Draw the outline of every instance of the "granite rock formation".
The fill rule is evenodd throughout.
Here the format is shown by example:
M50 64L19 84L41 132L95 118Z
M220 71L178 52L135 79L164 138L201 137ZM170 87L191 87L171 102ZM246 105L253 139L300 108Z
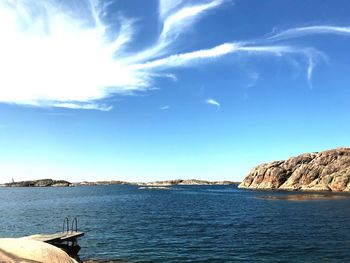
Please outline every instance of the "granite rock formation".
M47 262L54 263L77 263L77 261L69 257L67 253L60 249L52 245L43 242L32 240L25 238L0 238L0 262L35 263L43 263Z
M350 191L350 148L339 148L320 152L308 153L293 157L283 161L276 161L259 165L252 170L238 187L240 188L263 189L303 190L320 191Z

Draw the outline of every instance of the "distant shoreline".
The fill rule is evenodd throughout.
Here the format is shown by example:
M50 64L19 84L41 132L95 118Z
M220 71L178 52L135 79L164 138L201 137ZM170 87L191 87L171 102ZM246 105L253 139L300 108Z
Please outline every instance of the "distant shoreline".
M144 187L163 187L177 185L237 185L241 182L227 181L228 180L222 181L212 181L193 179L181 179L160 181L148 182L133 182L113 180L109 181L95 181L91 182L87 181L77 182L72 183L64 180L42 179L35 180L23 181L6 183L0 185L2 187L63 187L86 186L95 186L118 185L132 185Z

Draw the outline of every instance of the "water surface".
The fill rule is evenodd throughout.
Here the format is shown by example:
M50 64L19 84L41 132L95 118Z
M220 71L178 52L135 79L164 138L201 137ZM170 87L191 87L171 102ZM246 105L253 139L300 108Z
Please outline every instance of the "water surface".
M169 189L139 189L135 186L105 186L61 188L0 188L0 237L16 237L33 234L61 231L64 217L78 217L80 229L87 234L78 243L83 247L80 254L82 259L112 259L124 262L350 262L350 196L331 194L302 198L303 193L256 191L240 190L233 186L176 186Z

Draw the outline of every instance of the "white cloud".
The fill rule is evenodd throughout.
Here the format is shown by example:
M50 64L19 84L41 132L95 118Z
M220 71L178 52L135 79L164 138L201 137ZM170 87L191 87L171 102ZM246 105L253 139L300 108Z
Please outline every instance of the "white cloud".
M164 76L170 79L174 82L176 82L178 79L176 75L174 74L168 73L170 74L165 74Z
M166 110L170 109L170 106L169 105L165 105L161 107L160 106L160 110Z
M255 86L255 85L259 79L260 78L260 74L256 72L253 72L249 74L249 78L250 80L247 86L247 88L251 88Z
M187 65L195 60L202 59L218 57L231 53L236 49L235 45L227 43L215 47L210 49L201 50L169 56L158 60L155 60L141 64L137 64L133 67L136 69L142 69L157 68L168 68L182 66Z
M120 24L119 34L114 40L106 41L107 27L100 18L103 6L99 0L89 0L84 2L94 25L87 26L85 20L75 14L73 15L55 1L39 2L32 0L18 0L16 4L5 2L0 3L0 32L2 40L0 44L0 69L1 73L0 86L7 87L0 90L0 102L47 107L64 107L74 109L94 109L105 110L111 108L104 105L99 105L99 100L106 98L114 94L129 94L136 91L149 89L154 78L158 74L143 68L133 66L145 59L150 60L155 52L159 54L169 52L166 47L173 42L172 36L177 35L192 25L201 17L204 12L221 4L219 0L193 5L189 5L179 8L183 1L164 1L160 16L163 24L163 30L159 37L159 41L144 52L128 55L122 51L132 44L135 20L122 17L118 17ZM164 76L176 81L176 75L168 73Z
M151 61L144 63L134 65L133 67L135 70L144 69L155 69L153 70L162 69L160 70L176 67L191 66L195 63L198 63L204 61L211 61L212 59L219 58L226 55L235 53L258 56L265 55L273 56L292 55L300 55L309 58L323 57L322 53L310 48L298 48L291 46L274 45L266 46L249 45L249 43L244 43L227 43L208 49L199 50L191 52L178 54Z
M23 104L38 106L53 106L88 109L102 109L101 107L93 106L92 101L97 101L116 93L123 93L146 88L149 84L150 77L145 73L133 70L120 59L115 58L116 50L129 41L131 36L131 23L127 20L122 26L116 41L106 42L99 22L97 26L88 28L81 25L81 21L72 18L58 11L54 7L49 5L41 6L42 17L35 17L36 13L30 13L23 1L18 1L18 6L11 6L4 4L0 4L0 31L2 38L0 45L0 71L2 76L0 80L0 87L6 87L0 90L0 102ZM17 16L23 9L27 12L27 16ZM30 30L24 30L23 26L28 26Z
M59 108L80 109L91 110L109 111L114 107L99 104L89 103L58 103L53 105L53 106Z
M159 3L159 13L160 19L164 20L169 13L174 9L184 2L183 0L160 0Z
M311 89L312 87L312 82L311 84L312 79L312 75L314 67L315 67L315 63L312 58L309 58L309 62L307 70L307 78Z
M200 1L194 5L185 5L186 1L182 1L174 0L173 2L160 0L160 15L159 19L162 27L162 30L155 44L145 50L135 54L127 60L130 62L144 62L151 59L155 59L168 54L172 51L172 47L178 40L179 36L185 33L210 10L223 4L224 0L213 0L213 1L204 3Z
M217 109L217 111L219 111L221 107L221 104L217 101L211 98L207 98L209 99L205 100L205 104L206 102L207 104L215 106Z
M126 46L126 44L130 43L133 39L134 34L135 34L134 30L134 26L135 22L133 19L124 18L120 18L120 22L121 24L118 36L115 40L108 45L110 50L110 52L115 52L119 51Z
M333 34L346 35L350 35L350 27L344 27L325 25L314 25L316 26L300 27L299 27L288 29L279 33L273 35L268 39L275 40L279 40L291 38L300 37L315 34Z
M170 15L165 19L163 25L163 29L160 38L165 39L169 37L177 37L181 33L187 28L189 27L199 18L207 11L216 7L220 6L223 2L222 0L216 0L203 4L199 4L185 7Z
M16 2L8 1L0 1L0 73L0 102L5 103L43 107L55 107L75 109L90 109L108 111L112 106L103 104L103 100L117 94L132 94L138 91L151 90L156 77L169 78L176 82L177 77L169 71L175 67L193 66L205 62L211 62L230 54L238 54L254 56L289 56L300 57L307 62L307 79L310 85L314 68L325 56L314 48L297 47L286 44L274 45L276 41L318 33L341 34L350 34L350 27L316 26L294 28L278 33L267 39L256 40L251 42L228 42L209 48L178 53L176 48L181 41L180 36L188 32L191 27L210 11L226 3L222 0L190 2L182 0L161 1L159 7L159 22L162 29L154 44L144 50L133 52L128 52L134 41L136 19L123 16L116 17L120 27L117 36L112 40L108 34L108 27L101 17L104 13L105 2L94 0L80 1L80 7L90 13L82 15L71 10L60 1L54 0L43 1L27 0L17 0ZM267 41L272 44L266 45Z

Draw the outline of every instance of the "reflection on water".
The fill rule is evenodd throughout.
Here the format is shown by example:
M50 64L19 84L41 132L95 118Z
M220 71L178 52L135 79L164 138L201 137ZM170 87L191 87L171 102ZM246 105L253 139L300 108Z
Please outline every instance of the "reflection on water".
M83 263L125 263L128 261L120 260L103 260L95 259L97 260L91 259L89 260L83 261Z
M350 195L341 195L333 193L327 194L305 194L299 193L298 194L294 194L274 195L262 196L258 196L256 197L261 199L280 200L299 201L309 201L313 200L315 201L320 200L324 200L341 199L350 198Z

